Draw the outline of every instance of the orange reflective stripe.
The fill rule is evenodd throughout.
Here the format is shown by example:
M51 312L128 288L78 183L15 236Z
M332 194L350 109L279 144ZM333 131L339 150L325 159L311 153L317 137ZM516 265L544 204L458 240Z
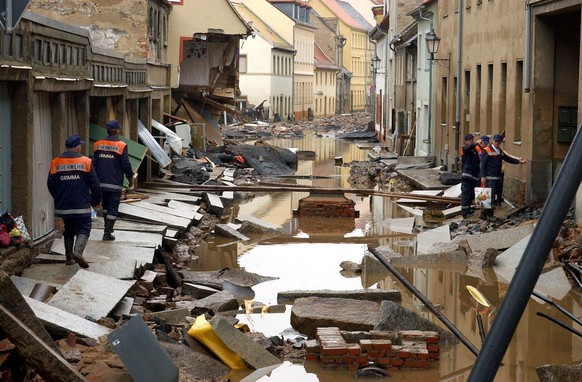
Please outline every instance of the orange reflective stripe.
M51 161L50 173L54 174L58 172L77 171L90 172L91 168L91 159L83 156L82 157L72 158L56 158Z
M105 151L114 152L121 155L126 146L125 142L119 141L115 141L101 140L94 143L94 151Z

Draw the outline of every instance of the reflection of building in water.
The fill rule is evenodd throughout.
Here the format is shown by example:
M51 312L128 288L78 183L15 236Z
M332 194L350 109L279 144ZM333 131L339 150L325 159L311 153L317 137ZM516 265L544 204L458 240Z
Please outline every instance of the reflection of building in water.
M339 236L344 236L344 235L352 232L355 228L355 223L354 218L325 217L305 216L307 217L300 216L296 219L298 222L298 230L309 235L310 239L312 239L320 241L324 239L334 241Z

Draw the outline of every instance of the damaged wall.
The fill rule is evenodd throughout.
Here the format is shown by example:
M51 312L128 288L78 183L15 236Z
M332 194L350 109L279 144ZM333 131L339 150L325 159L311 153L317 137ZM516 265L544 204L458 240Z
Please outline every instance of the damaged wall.
M148 10L149 1L139 0L101 0L97 2L91 2L76 0L31 0L29 7L31 11L63 22L82 27L90 32L93 46L110 49L116 49L132 57L153 58L148 56L148 36L147 32Z

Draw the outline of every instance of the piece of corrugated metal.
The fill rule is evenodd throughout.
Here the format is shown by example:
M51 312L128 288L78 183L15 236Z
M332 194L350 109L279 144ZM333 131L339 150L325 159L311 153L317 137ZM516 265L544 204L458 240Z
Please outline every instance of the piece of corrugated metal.
M159 163L162 168L167 167L171 163L171 159L168 155L159 144L148 130L143 124L142 122L138 120L138 135L143 144L147 146L152 154L153 158Z

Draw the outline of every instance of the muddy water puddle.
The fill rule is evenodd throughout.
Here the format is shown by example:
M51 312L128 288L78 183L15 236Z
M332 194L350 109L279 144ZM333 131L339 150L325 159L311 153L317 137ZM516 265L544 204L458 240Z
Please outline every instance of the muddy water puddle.
M281 227L283 234L247 245L214 235L196 252L200 257L194 265L194 270L217 270L225 267L238 268L261 275L278 277L278 279L254 286L255 301L271 305L277 304L277 292L292 290L352 290L366 288L378 288L401 291L403 300L401 304L443 327L409 291L389 273L357 276L343 274L339 265L342 261L362 262L368 244L386 245L402 255L409 256L414 254L414 237L403 232L391 231L385 222L391 219L409 217L408 213L397 206L392 200L378 197L361 197L351 194L345 195L355 202L360 215L357 219L338 219L294 218L292 214L300 199L306 197L307 193L282 192L255 195L253 199L236 206L232 212L231 219L253 216ZM508 286L498 281L493 271L474 277L451 271L446 265L438 269L400 269L403 275L412 283L479 349L482 345L477 315L482 318L484 332L488 333L500 302ZM538 381L535 368L545 364L573 364L582 361L582 341L557 325L535 314L541 312L556 318L570 326L576 324L547 304L531 299L497 374L496 381ZM349 167L335 166L335 157L342 156L345 163L355 160L367 160L367 150L361 150L350 142L307 136L301 140L277 140L270 143L276 146L316 151L316 159L307 161L300 161L296 176L291 179L298 184L348 188ZM429 370L389 370L392 381L466 381L476 357L460 343L441 347L440 361L432 363ZM297 364L287 363L259 381L328 381L339 382L356 380L354 372L324 368L315 362ZM268 336L292 336L296 334L290 326L290 305L284 313L241 315L237 317L254 331L261 332ZM571 292L558 303L578 317L582 316L579 295ZM467 284L476 287L490 302L493 307L486 309L476 303L467 290ZM246 374L234 373L228 376L232 381L240 381ZM308 179L311 175L325 178Z

